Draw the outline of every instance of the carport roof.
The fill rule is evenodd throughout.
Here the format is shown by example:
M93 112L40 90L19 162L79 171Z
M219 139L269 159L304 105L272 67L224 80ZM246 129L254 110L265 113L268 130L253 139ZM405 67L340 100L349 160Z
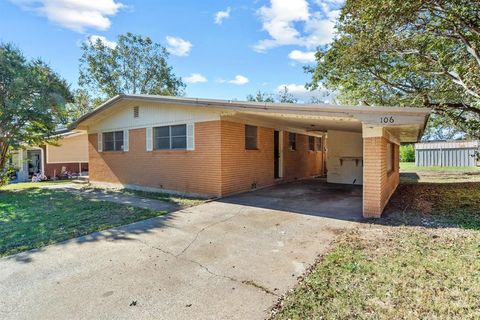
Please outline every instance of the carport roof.
M389 127L393 130L409 130L408 138L400 140L407 142L415 142L423 131L431 109L427 108L401 107L363 106L359 106L324 104L305 104L285 103L253 102L230 100L211 99L165 96L154 95L120 94L110 99L92 111L77 120L72 127L77 128L84 122L123 101L142 102L207 108L222 111L230 111L245 116L258 116L273 121L283 122L294 119L313 120L331 121L347 120L351 123L356 122L356 130L350 129L349 131L361 131L362 124L373 126ZM391 117L395 118L397 122L393 123L388 122Z

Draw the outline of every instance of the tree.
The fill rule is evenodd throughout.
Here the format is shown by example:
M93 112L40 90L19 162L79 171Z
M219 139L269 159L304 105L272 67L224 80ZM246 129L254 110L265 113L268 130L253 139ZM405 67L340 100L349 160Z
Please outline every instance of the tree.
M279 102L284 103L296 103L299 101L291 94L290 94L288 89L287 86L284 86L278 93L277 98Z
M118 36L116 46L108 45L98 39L94 42L89 41L82 44L83 55L80 59L80 70L79 83L82 88L87 89L95 95L109 98L120 93L129 94L181 95L182 95L185 85L180 78L175 76L171 66L167 64L168 52L164 47L154 42L148 37L128 33Z
M66 123L67 119L65 104L72 99L68 84L47 65L40 60L28 61L21 52L10 44L0 43L0 185L5 182L7 171L6 164L11 150L27 145L39 145L54 139L55 130L58 125Z
M254 97L252 94L247 95L246 99L248 100L246 101L257 102L275 102L274 98L272 94L265 93L258 90Z
M258 102L269 102L274 103L272 102L289 103L296 103L299 101L293 95L289 93L288 89L285 85L282 90L279 91L276 95L259 91L258 90L254 97L254 95L250 94L246 96L247 101Z
M470 137L460 130L454 125L451 119L437 114L432 114L429 119L424 133L422 139L423 141L442 140L456 140Z
M449 118L453 124L473 137L480 137L480 13L478 0L408 0L402 1L380 0L348 0L342 9L336 28L337 32L334 41L327 47L319 49L316 55L316 66L305 69L313 75L309 88L314 89L323 84L330 89L336 90L338 99L343 103L355 104L361 101L371 105L431 107L437 114Z
M407 144L405 145L401 145L400 148L400 162L415 162L415 149L413 144Z
M67 110L68 114L69 122L73 122L79 118L83 115L88 113L104 102L104 100L100 98L94 98L89 94L87 90L81 88L77 89L73 92L73 103L67 104Z

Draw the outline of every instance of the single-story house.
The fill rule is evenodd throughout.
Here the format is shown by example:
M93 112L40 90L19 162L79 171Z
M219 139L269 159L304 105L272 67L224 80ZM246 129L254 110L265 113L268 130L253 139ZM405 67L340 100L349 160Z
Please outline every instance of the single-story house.
M399 144L403 142L417 142L422 135L430 110L423 108L405 108L311 104L265 103L146 95L118 95L79 119L72 127L88 132L90 182L128 187L179 192L210 197L220 197L297 179L326 175L326 183L363 184L363 216L378 218L399 183Z
M39 146L28 146L22 149L13 151L8 163L15 168L15 181L30 181L35 174L50 179L70 173L79 174L88 172L88 137L86 131L73 131L63 130L57 134L58 140L55 144L47 144Z

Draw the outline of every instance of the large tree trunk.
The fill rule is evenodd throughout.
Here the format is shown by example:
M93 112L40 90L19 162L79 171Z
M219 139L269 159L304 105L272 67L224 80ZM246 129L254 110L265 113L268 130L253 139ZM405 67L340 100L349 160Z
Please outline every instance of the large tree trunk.
M0 139L0 173L5 167L7 159L7 155L9 147L9 144L5 141L1 141ZM1 182L1 178L0 180Z

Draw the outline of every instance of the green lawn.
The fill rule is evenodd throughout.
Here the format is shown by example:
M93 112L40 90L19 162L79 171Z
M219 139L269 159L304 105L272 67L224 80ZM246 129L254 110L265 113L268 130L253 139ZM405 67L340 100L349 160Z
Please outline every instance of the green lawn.
M286 299L275 319L480 319L480 234L476 232L455 232L435 229L423 230L412 230L406 227L397 229L382 229L369 232L356 232L345 235L336 243L336 247L326 255L322 261Z
M101 190L107 190L111 192L116 192L127 195L164 201L173 203L181 207L186 207L198 205L204 203L205 199L196 198L188 197L160 192L151 192L129 189L103 189Z
M53 183L26 183L9 185L0 189L0 256L8 255L31 249L40 247L91 233L161 215L167 213L132 207L104 201L93 201L79 195L57 190L38 188L43 185Z
M427 167L422 167L416 166L414 162L401 162L400 164L400 168L401 172L480 172L480 167L441 167L437 166Z
M402 184L394 195L382 219L340 236L334 244L332 250L323 257L319 261L293 291L276 307L273 318L278 319L480 319L480 182L472 178L471 182L451 183L446 172L447 182Z

